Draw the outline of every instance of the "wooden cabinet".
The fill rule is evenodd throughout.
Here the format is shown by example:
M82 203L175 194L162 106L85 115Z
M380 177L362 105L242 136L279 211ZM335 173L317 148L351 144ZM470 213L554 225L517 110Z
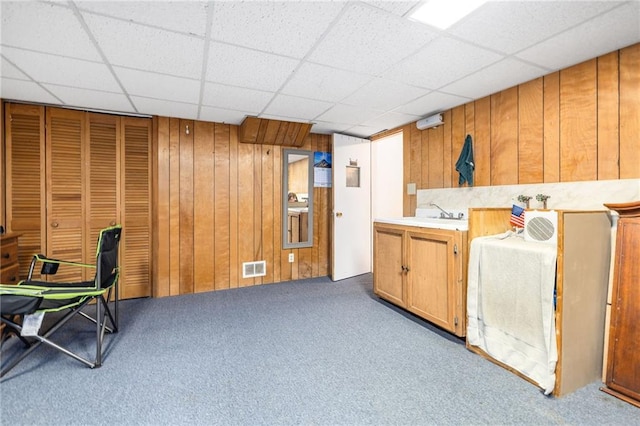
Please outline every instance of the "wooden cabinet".
M617 229L612 295L611 318L609 328L609 340L606 373L606 387L602 390L640 407L640 353L638 346L640 338L640 202L623 204L606 204L607 207L618 212L620 216Z
M42 253L55 258L87 263L95 263L95 247L99 230L120 222L124 228L120 251L121 255L120 298L151 296L151 267L150 263L151 243L151 120L39 106L9 104L5 106L6 140L6 212L8 229L23 233L18 254L22 275L25 275L33 254ZM69 281L92 279L91 271L82 271L77 268L60 269L54 279Z
M5 284L16 284L20 279L20 270L18 258L18 240L19 234L15 233L8 233L0 236L0 283Z
M377 222L374 226L374 291L376 295L413 313L458 336L464 336L466 332L465 306L466 292L465 286L466 278L466 231L446 230L387 224Z

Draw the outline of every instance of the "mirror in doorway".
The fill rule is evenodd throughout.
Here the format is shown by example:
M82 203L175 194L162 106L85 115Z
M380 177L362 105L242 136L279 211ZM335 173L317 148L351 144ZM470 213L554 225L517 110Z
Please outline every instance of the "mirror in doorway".
M293 248L312 247L313 243L313 152L304 150L284 149L283 154L282 193L282 212L283 248Z

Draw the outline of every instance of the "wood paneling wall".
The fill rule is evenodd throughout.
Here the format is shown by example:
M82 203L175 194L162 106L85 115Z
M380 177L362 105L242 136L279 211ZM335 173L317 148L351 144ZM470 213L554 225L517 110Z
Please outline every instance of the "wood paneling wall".
M631 46L502 91L444 112L444 126L421 131L412 123L403 127L405 158L405 184L413 182L421 189L458 187L458 176L454 168L467 133L473 137L475 168L475 186L501 185L640 178L640 72L640 43ZM416 197L405 195L404 213L409 216L416 209Z
M314 234L313 248L282 250L281 213L282 146L238 143L238 126L157 116L154 120L154 196L155 202L154 223L154 297L160 297L287 281L328 275L330 262L329 250L330 188L313 188L314 210ZM266 260L267 275L259 278L242 279L242 262ZM330 136L310 134L300 148L315 151L331 151ZM294 253L295 262L288 263L288 253ZM187 135L184 128L188 125L191 132Z

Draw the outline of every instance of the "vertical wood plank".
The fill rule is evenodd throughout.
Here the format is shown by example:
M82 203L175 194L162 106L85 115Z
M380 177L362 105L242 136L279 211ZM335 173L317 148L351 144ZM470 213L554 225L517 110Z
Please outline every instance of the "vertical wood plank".
M179 126L180 120L175 118L170 119L169 139L170 149L169 180L170 189L169 190L170 215L169 219L170 227L169 233L170 263L170 295L180 295L180 198L180 143Z
M330 274L330 249L331 233L330 224L332 215L331 204L331 188L316 188L319 193L318 197L321 201L322 208L319 211L319 217L318 232L319 238L318 242L319 250L318 261L319 267L318 272L318 276L325 276ZM327 135L318 135L319 140L318 145L318 150L322 152L331 152L331 138Z
M451 121L451 111L442 112L444 123L441 127L443 128L442 153L442 188L450 188L456 186L457 182L454 183L451 178L455 170L451 170L454 168L454 161L452 160L453 154L452 143L453 145L452 132L453 124Z
M214 290L215 270L215 256L217 252L214 239L215 229L214 212L215 206L214 201L215 181L214 142L214 124L196 121L193 130L193 151L194 155L193 168L193 195L194 199L193 210L193 227L194 231L193 238L193 261L194 293Z
M597 129L597 180L618 179L619 177L619 114L619 93L618 50L607 55L598 58L597 63L598 67L597 74L597 106L598 110ZM635 97L637 103L639 98Z
M261 230L262 234L262 257L266 262L266 276L262 278L262 283L274 283L274 221L279 220L274 214L274 188L273 157L274 145L263 145L261 150L262 166L262 177L261 181L262 191L262 226Z
M455 170L455 165L461 153L466 136L465 129L465 106L461 105L452 110L452 138L451 147L452 151L451 160L451 173L449 177L452 183L452 187L459 187L459 173Z
M620 179L640 178L640 132L640 79L640 43L620 50L620 171L619 175Z
M438 126L438 127L426 130L429 134L428 157L428 166L427 171L428 175L427 179L429 188L440 188L444 187L444 151L443 147L444 143L443 139L444 133L443 134L444 126Z
M274 282L281 282L281 259L283 254L282 247L282 160L282 151L280 146L272 146L273 164L273 176L274 174L273 191L274 223L273 230L273 278Z
M421 158L419 162L421 168L419 181L420 181L422 186L426 188L430 188L429 177L429 173L430 159L429 157L430 135L429 129L420 131L421 137Z
M262 173L262 150L260 145L253 145L253 152L254 181L253 183L254 195L253 204L254 226L253 230L254 240L253 261L264 260L263 249L264 249L264 245L262 229L263 225L263 195L261 182L263 178ZM252 285L258 285L263 283L263 277L255 277Z
M473 139L474 157L475 168L474 173L474 186L489 186L491 181L491 106L490 97L485 97L475 101L475 127L475 134Z
M232 233L230 220L232 215L231 210L230 169L231 160L230 155L230 134L229 125L216 123L214 129L214 151L215 173L214 204L215 238L215 269L214 286L215 290L226 289L230 287L232 282L229 268L236 265L231 260L231 237Z
M491 96L491 185L517 184L518 174L518 154L517 149L518 139L517 108L517 86Z
M560 73L556 72L543 77L543 101L544 105L543 112L543 152L543 178L545 183L560 182Z
M471 135L472 139L472 147L474 151L474 166L476 162L475 145L476 145L475 130L475 102L471 102L464 105L465 107L465 141L466 139L466 135ZM455 162L453 158L449 160L453 167L455 172L455 164L459 157L455 157ZM476 176L475 165L474 168L474 185L477 185ZM454 185L457 185L457 181L451 183ZM450 172L450 176L454 175ZM467 182L465 185L469 186Z
M309 194L313 197L313 217L309 219L312 220L313 232L313 243L311 257L312 276L318 276L319 264L318 265L319 253L319 226L320 222L319 213L321 209L322 202L319 198L319 192L314 183L312 183L312 186L309 190ZM312 167L315 159L314 152L319 151L319 135L311 134L310 137L312 141L311 148L311 155ZM312 178L312 182L316 180Z
M180 225L180 241L179 245L180 273L180 294L189 294L194 292L194 266L193 262L194 254L194 224L193 220L194 204L194 178L193 174L194 168L193 125L193 121L184 120L180 120L179 129L180 148L179 152L180 158L180 193L179 197ZM186 132L186 125L191 130L187 136Z
M518 123L519 127L518 132L518 184L541 183L543 180L543 79L539 78L520 85L518 89L518 110L519 116Z
M155 253L152 257L153 273L153 297L165 297L171 295L170 282L170 220L170 158L169 117L154 117L154 162L152 183L154 188L153 195L155 202L155 217L153 222L154 230L154 243Z
M239 154L238 149L238 143L237 126L231 126L229 129L229 189L230 193L229 200L229 233L230 237L229 252L229 277L230 287L234 288L239 286L240 282L239 274L240 270L239 259L239 253L238 230L239 226L238 207L239 203L238 192L238 158Z
M597 80L596 76L597 62L593 59L560 71L560 117L561 121L560 136L560 182L574 181L597 180L597 174Z
M238 217L238 264L234 266L239 272L238 282L240 287L250 286L254 284L253 278L242 278L242 262L250 262L254 260L254 174L254 160L253 153L254 149L252 144L240 144L238 147L238 209L237 213Z

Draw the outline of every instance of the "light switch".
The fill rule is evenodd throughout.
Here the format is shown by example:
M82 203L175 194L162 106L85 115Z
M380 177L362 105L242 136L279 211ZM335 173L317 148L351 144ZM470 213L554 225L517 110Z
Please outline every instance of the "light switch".
M416 193L416 183L408 183L407 186L407 195L415 195Z

